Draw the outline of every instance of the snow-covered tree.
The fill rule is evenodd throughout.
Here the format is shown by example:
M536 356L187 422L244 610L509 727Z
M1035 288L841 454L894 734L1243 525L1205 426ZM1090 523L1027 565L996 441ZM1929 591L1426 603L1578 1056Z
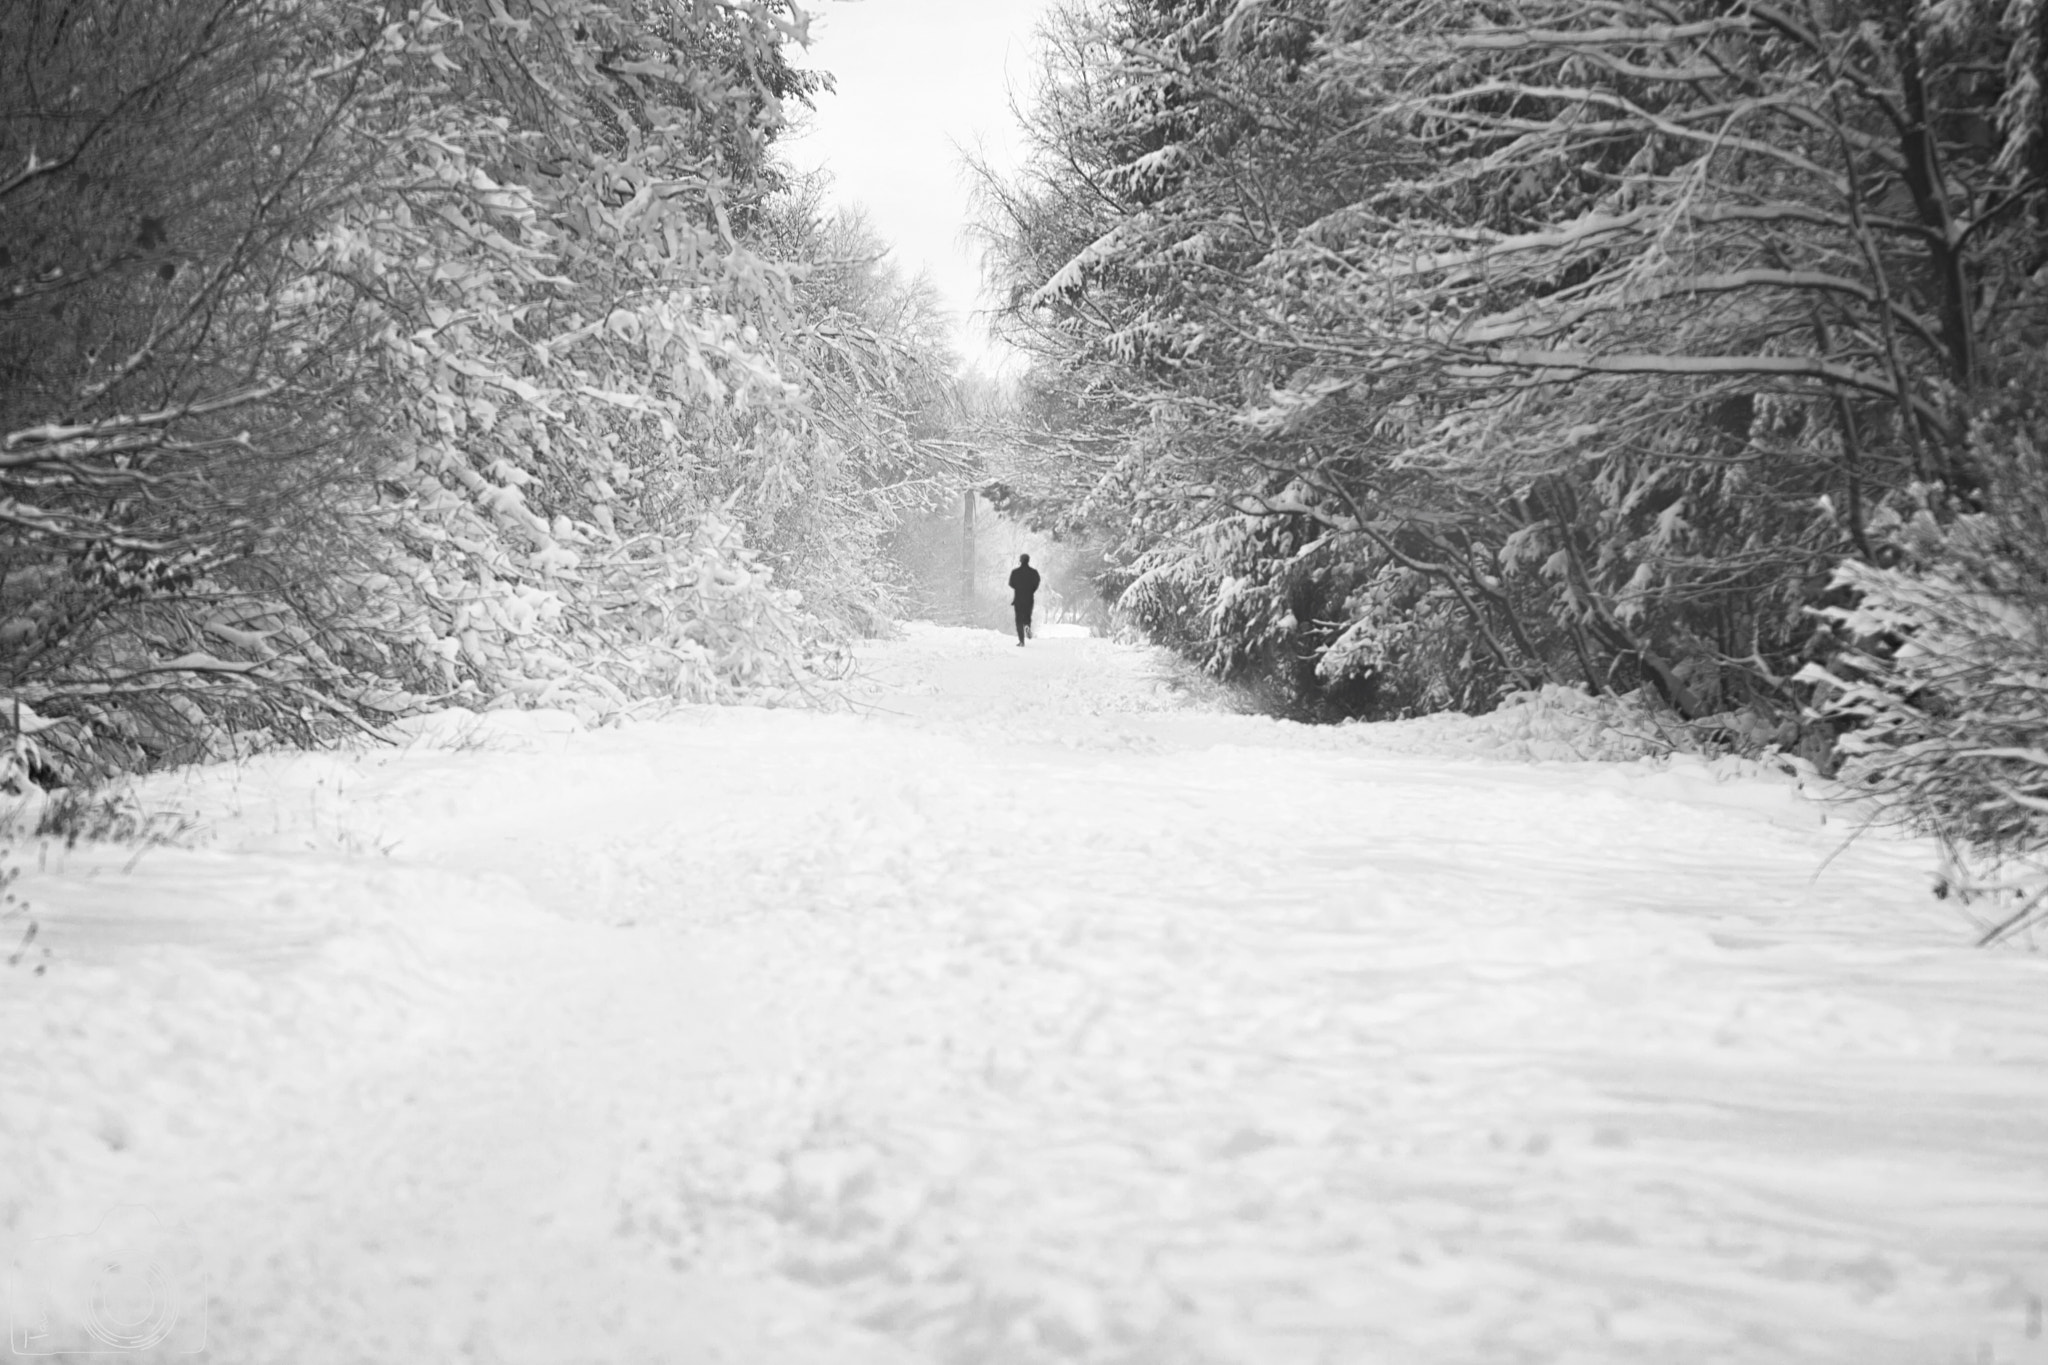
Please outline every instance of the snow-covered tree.
M968 477L965 452L951 440L955 359L943 306L928 278L906 277L890 259L890 249L860 213L825 207L826 178L816 174L794 183L768 207L762 231L778 257L792 263L795 320L786 350L788 370L804 395L776 460L758 463L740 507L764 549L815 609L863 630L894 614L901 588L884 548L899 519L946 497Z
M403 7L374 0L171 0L155 6L35 1L6 11L10 87L30 93L0 124L0 296L10 377L0 423L11 534L1 629L23 754L31 730L46 762L89 772L310 735L431 703L556 702L599 714L662 698L705 699L796 684L816 631L745 546L733 492L805 424L797 275L750 245L779 181L768 156L788 101L816 87L785 55L801 20L784 0L458 0Z
M1819 642L1807 611L1844 555L1879 557L1919 483L1968 499L1980 482L1966 438L1976 408L2009 377L2041 307L2040 5L1699 3L1415 0L1393 4L1179 2L1075 5L1053 24L1034 125L1039 157L1016 182L988 181L989 220L1011 291L1010 334L1041 357L1034 383L1061 396L1075 440L1056 477L1020 498L1117 529L1132 576L1126 605L1218 667L1286 670L1305 688L1350 687L1346 710L1484 703L1500 687L1554 679L1607 689L1647 684L1688 716L1747 704L1785 714L1799 699L1788 678Z

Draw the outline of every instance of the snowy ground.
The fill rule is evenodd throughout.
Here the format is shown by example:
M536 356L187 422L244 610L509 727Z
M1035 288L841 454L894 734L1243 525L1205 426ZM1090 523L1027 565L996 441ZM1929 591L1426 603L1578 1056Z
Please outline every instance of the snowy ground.
M872 653L869 715L703 710L635 728L580 734L563 717L499 716L465 736L443 722L398 751L266 759L154 778L142 798L201 818L202 848L16 848L51 954L45 975L0 969L0 1256L19 1263L13 1347L38 1352L80 1342L98 1284L101 1325L223 1362L1136 1363L1183 1365L1823 1362L2048 1362L2048 959L1967 948L1965 924L1929 897L1925 848L1847 833L1780 778L1723 779L1701 766L1500 763L1449 751L1441 730L1316 730L1208 711L1158 683L1145 656L1101 642L923 629Z

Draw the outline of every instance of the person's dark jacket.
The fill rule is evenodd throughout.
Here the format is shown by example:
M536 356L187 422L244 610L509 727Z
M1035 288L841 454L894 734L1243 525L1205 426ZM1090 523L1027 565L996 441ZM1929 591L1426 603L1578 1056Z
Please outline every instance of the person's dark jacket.
M1011 572L1008 582L1014 594L1014 605L1024 607L1031 606L1041 582L1039 572L1028 565L1018 567Z

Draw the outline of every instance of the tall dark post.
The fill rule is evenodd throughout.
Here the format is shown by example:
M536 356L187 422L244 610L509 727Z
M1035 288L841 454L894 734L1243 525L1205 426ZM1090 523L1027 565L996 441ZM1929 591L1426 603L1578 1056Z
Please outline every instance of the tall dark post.
M976 618L975 606L976 594L976 560L975 527L977 494L973 488L963 491L961 517L961 607L963 624L972 624Z

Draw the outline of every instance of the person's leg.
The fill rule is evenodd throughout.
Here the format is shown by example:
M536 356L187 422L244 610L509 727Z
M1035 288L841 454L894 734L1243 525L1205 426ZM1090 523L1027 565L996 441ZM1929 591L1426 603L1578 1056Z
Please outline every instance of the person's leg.
M1029 618L1026 610L1018 606L1015 610L1015 616L1018 646L1022 648L1025 644Z

